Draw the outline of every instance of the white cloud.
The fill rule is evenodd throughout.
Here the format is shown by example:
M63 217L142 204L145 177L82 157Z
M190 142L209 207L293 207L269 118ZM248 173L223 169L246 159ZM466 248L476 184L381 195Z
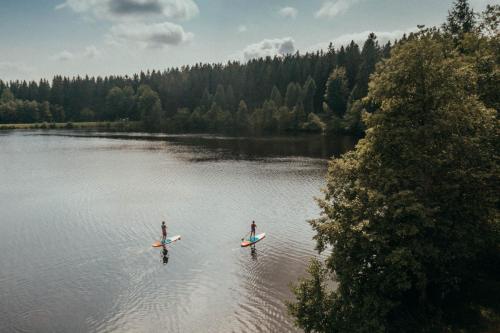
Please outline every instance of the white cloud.
M366 31L341 35L332 39L331 41L336 49L343 45L346 46L352 41L356 42L361 48L367 39L369 34L373 32L377 37L377 39L380 44L384 44L389 41L393 41L400 38L405 34L407 34L419 30L415 27L402 30L384 31ZM319 43L308 48L307 51L314 51L322 49L326 50L330 42L325 42Z
M296 8L287 6L280 9L278 13L282 16L288 18L296 18L298 11Z
M63 62L71 60L75 58L75 55L72 53L66 50L63 51L53 55L51 58L54 60Z
M114 21L133 20L147 20L153 17L160 17L172 19L185 20L192 18L199 14L199 8L193 0L68 0L56 6L57 10L68 8L77 13L101 19Z
M290 37L286 37L279 39L266 39L254 44L249 45L243 49L244 50L235 56L246 61L256 58L271 56L272 57L278 55L280 56L294 53L296 49L295 46L295 41Z
M315 14L316 17L321 18L331 18L344 13L354 4L361 0L337 0L335 1L328 1L324 2L319 10Z
M239 25L237 30L239 34L240 33L243 33L247 31L247 27L244 25Z
M168 22L162 22L164 23L144 24L140 23L128 24L120 24L112 27L108 36L108 40L112 43L117 44L123 44L128 42L137 43L145 47L162 47L168 45L177 45L188 41L193 38L193 33L185 32L182 26Z
M95 58L99 56L100 55L100 51L93 45L91 45L86 47L83 53L83 56L86 58Z

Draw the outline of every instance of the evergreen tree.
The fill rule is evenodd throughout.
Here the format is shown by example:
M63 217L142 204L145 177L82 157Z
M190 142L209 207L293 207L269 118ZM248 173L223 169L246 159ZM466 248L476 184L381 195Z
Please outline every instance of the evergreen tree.
M346 69L346 73L348 82L349 90L352 90L357 82L357 79L360 65L362 60L362 56L360 52L359 46L352 40L351 43L346 47L345 52L345 59L341 65L339 61L339 66L342 66Z
M303 95L302 100L304 105L305 113L308 114L312 112L314 112L314 98L316 91L316 84L314 80L311 76L309 76L305 83L303 88L302 91Z
M290 109L297 105L297 104L300 100L301 90L300 85L294 82L290 82L287 87L285 98L285 105Z
M0 98L0 103L5 103L10 102L15 100L13 99L15 99L13 94L9 88L7 88L3 90L1 95Z
M356 81L356 84L352 93L352 99L355 100L360 99L366 96L368 91L368 85L369 77L375 70L375 66L380 59L380 52L378 44L375 34L371 33L368 38L364 44L361 56L362 61L361 64Z
M476 21L474 12L470 6L468 0L456 0L454 3L453 8L449 11L447 21L443 26L444 30L448 33L455 37L461 38L464 33L468 33L472 32L475 27Z
M276 86L273 86L270 97L270 100L272 100L278 108L279 107L283 105L283 99L281 94L279 90Z
M214 98L214 102L223 109L225 109L227 105L226 100L226 96L224 86L221 84L220 83L217 87L216 92Z

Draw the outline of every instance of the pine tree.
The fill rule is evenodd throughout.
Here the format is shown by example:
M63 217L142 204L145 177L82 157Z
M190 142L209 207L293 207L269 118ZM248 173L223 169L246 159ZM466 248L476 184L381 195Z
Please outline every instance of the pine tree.
M380 59L380 52L377 40L375 34L371 33L368 38L364 44L361 56L362 61L361 64L356 81L356 84L352 93L352 99L357 100L362 98L366 96L368 91L368 83L370 75L375 71L375 67L377 63Z
M287 87L285 98L285 105L290 109L297 105L297 104L300 100L301 90L301 86L294 82L290 82Z
M276 86L273 86L271 93L270 98L275 104L278 108L279 107L283 105L283 99L281 94L279 90Z
M314 80L311 76L308 76L308 78L305 83L302 90L302 95L303 93L302 99L304 106L305 113L308 114L314 112L314 98L316 91L316 84Z
M464 33L468 33L472 32L476 25L476 21L475 14L473 10L470 6L468 0L455 0L453 7L448 13L447 22L443 26L444 30L448 33L455 37L461 38Z

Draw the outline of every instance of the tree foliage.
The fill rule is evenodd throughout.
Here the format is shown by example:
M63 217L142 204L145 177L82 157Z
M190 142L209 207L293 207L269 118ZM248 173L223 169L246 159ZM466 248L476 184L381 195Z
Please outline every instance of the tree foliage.
M282 132L287 131L322 131L320 126L310 124L328 124L332 122L333 113L323 109L324 96L329 75L338 67L345 68L347 94L342 87L341 96L350 95L357 84L361 68L365 79L374 70L373 66L367 68L362 64L373 63L364 57L368 52L361 52L355 41L337 51L331 43L326 51L253 59L246 63L232 62L225 64L198 64L160 71L153 70L128 76L85 77L77 76L72 78L55 75L50 83L46 80L0 82L0 97L3 91L10 91L14 100L43 103L48 101L53 117L37 116L36 112L28 118L25 113L27 109L11 111L13 105L5 106L4 115L0 115L0 122L50 121L112 121L120 119L143 120L144 130L173 131L246 131ZM159 97L160 103L147 104L155 110L144 110L144 104L140 100L143 93L140 89L147 86ZM243 100L246 106L246 117L238 117L239 103ZM314 122L308 120L310 113L315 113ZM345 131L346 126L338 126L335 131ZM326 132L335 127L326 126ZM346 113L343 106L340 114ZM156 119L153 126L152 118ZM18 102L15 107L22 105Z
M376 111L366 116L366 137L360 141L354 151L330 162L325 197L319 201L323 214L310 223L315 231L319 251L331 251L324 265L312 264L309 279L302 280L294 289L297 299L289 308L298 325L309 332L415 332L480 331L488 320L499 316L500 282L500 230L498 208L498 184L500 173L498 162L498 127L497 111L486 107L478 93L479 73L463 50L438 31L430 30L409 37L391 50L391 57L380 65L370 82L367 100L376 107ZM326 287L333 276L338 286L334 289Z

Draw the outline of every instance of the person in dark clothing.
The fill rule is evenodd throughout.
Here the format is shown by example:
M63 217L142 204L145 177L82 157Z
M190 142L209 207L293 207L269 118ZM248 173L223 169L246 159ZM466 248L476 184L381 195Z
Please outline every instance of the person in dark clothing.
M167 235L167 227L164 221L163 221L161 226L162 232L162 242L165 242Z
M254 236L255 238L256 230L256 226L255 221L252 221L251 228L250 237L251 241Z

